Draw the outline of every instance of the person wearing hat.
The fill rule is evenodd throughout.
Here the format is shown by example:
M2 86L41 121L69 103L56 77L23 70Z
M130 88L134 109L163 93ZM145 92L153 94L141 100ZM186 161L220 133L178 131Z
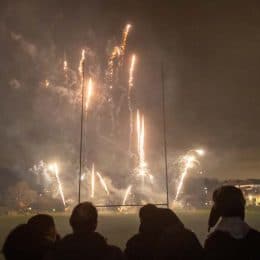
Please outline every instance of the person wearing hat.
M215 226L215 230L211 233L209 235L205 242L204 248L205 252L205 259L215 260L219 259L224 260L236 259L237 260L241 259L245 260L248 259L253 260L260 259L260 233L249 226L245 221L245 206L246 202L241 190L233 186L223 186L214 191L213 196L213 206L210 213L208 224L208 232Z

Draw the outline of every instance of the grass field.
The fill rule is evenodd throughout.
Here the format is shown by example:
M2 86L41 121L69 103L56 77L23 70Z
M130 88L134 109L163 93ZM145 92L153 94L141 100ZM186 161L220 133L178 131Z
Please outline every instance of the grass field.
M139 223L137 214L109 214L101 213L99 219L98 231L102 233L108 240L109 243L114 244L119 246L123 249L127 240L135 233L137 232ZM207 235L207 220L209 212L206 210L199 210L195 211L178 211L177 213L186 226L195 232L202 243ZM10 230L18 224L26 222L29 216L0 216L0 246L2 249L2 244L6 236ZM69 217L67 216L55 215L55 219L58 230L62 236L72 231L71 230L68 221ZM247 211L247 220L250 225L256 229L260 230L260 210L256 211Z

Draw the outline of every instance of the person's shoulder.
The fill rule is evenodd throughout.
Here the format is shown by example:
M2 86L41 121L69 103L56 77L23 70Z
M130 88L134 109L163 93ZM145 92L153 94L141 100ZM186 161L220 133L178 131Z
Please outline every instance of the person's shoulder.
M105 241L106 239L103 235L97 232L92 232L91 235L91 237L96 239Z
M226 236L227 234L228 233L223 231L217 230L214 231L208 234L207 239L208 240L213 240L221 238Z
M56 245L66 243L68 241L70 241L74 239L74 235L72 234L68 234L66 235L58 241L57 240Z
M184 228L185 231L183 232L185 232L188 239L192 241L195 241L201 245L197 236L194 232L186 228Z
M208 235L205 241L205 248L209 247L213 247L215 245L219 243L219 241L224 241L222 240L227 238L227 234L224 232L217 230L216 230L212 232L208 234Z
M183 232L187 234L186 235L192 238L197 238L196 234L192 231L189 229L185 227L183 230L185 231Z
M122 251L119 247L112 245L108 245L108 258L106 259L124 259L124 256Z
M54 246L55 250L59 250L63 248L65 248L72 243L75 239L73 235L74 234L69 234L65 236L64 237L57 241L56 241Z

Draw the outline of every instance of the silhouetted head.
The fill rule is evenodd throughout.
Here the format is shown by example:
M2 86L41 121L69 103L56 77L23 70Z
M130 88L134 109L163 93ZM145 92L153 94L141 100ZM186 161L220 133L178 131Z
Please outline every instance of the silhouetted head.
M148 204L146 205L141 208L140 207L139 215L140 221L145 221L143 220L149 219L154 216L156 211L158 208L153 204Z
M2 250L6 260L27 259L33 259L29 249L30 247L30 242L29 240L31 235L28 227L27 224L21 224L12 230L7 237L4 243Z
M55 241L57 236L57 234L54 220L52 216L45 214L39 214L30 218L27 223L32 230L33 231L37 234L39 234L41 237L46 238L52 241Z
M139 215L140 221L139 232L154 232L156 229L157 213L157 209L158 209L155 205L151 204L148 204L140 208Z
M73 210L70 219L70 224L74 232L74 233L85 232L94 232L96 229L97 225L97 221L98 215L96 207L91 203L89 202L85 202L78 204Z
M220 217L240 217L243 221L245 217L245 200L242 191L234 186L222 186L214 191L213 196L213 203L214 203L211 210L208 223L208 230L216 225Z
M184 228L184 226L180 219L178 217L171 209L165 208L161 208L159 209L158 210L158 222L160 223L161 227L162 230L168 228L168 227L179 228Z

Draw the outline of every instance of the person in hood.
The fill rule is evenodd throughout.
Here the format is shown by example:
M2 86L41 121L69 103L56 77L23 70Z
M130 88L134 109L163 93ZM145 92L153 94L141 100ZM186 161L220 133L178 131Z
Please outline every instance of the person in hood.
M77 205L73 210L70 219L70 224L72 228L73 233L66 236L63 239L56 243L55 249L53 251L52 256L48 259L63 260L72 260L90 259L94 260L111 259L122 259L123 255L120 249L114 246L108 245L105 238L100 234L95 231L97 227L98 221L98 215L97 210L92 203L88 202L84 202Z
M260 244L260 233L249 226L245 221L245 205L246 203L242 191L234 186L223 186L213 192L213 206L210 213L208 224L208 232L212 228L216 226L215 230L209 235L205 242L205 259L208 260L219 260L217 259L226 260L234 259L253 260L260 259L260 252L259 248Z
M195 234L191 231L187 229L178 217L172 210L168 209L159 209L159 223L161 223L161 234L157 244L156 257L155 259L166 260L171 259L180 260L203 259L203 249L200 243Z
M139 214L140 223L139 228L139 232L132 237L127 241L125 252L126 258L130 260L154 259L157 243L160 233L160 223L158 217L158 209L155 205L151 204L147 204L140 209Z

